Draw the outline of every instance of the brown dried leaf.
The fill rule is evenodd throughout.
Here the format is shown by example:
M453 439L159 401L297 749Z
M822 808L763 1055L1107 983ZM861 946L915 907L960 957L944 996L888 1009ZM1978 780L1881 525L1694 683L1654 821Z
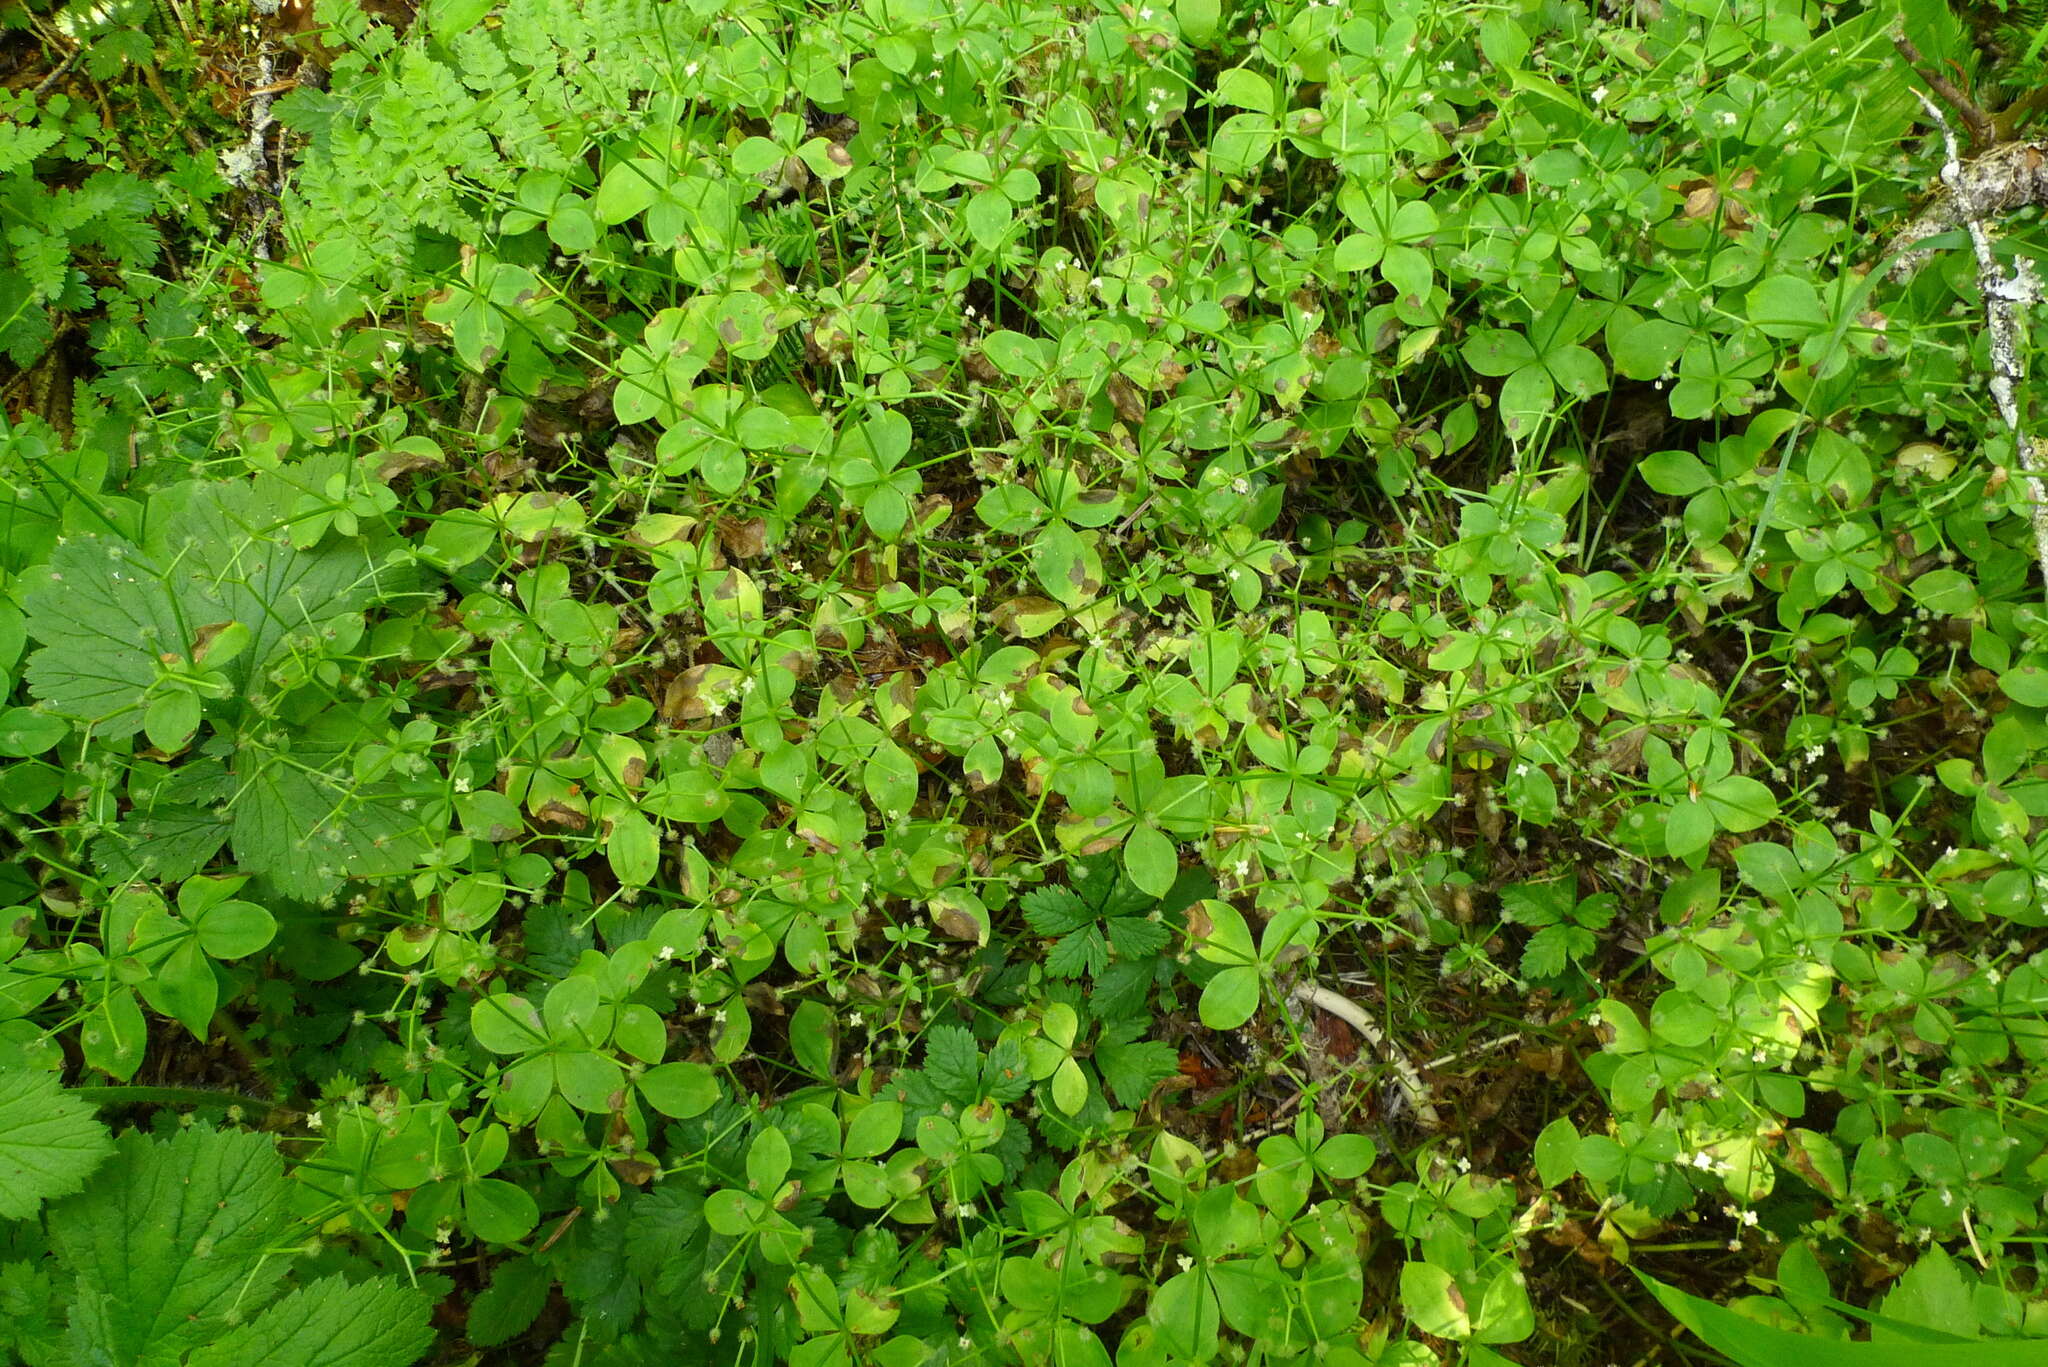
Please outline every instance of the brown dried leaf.
M1138 388L1128 379L1120 374L1111 374L1106 387L1114 409L1119 419L1133 426L1142 425L1149 410Z
M586 830L590 824L587 815L559 801L551 800L541 807L536 815L542 821L578 832Z
M756 517L751 519L719 518L717 525L718 534L725 550L734 557L744 559L758 558L766 553L765 539L766 523L764 518Z

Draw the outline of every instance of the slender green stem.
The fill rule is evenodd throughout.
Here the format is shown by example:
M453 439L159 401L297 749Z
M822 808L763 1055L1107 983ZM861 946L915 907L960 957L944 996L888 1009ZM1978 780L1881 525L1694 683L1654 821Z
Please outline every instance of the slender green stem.
M234 1106L263 1111L279 1109L281 1102L234 1092L217 1091L201 1088L136 1085L93 1085L65 1089L67 1094L99 1106L146 1105Z

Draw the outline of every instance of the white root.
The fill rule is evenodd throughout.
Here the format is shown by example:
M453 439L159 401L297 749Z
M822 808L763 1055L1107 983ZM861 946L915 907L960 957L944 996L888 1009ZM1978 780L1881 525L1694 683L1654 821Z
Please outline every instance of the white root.
M1422 1127L1433 1132L1441 1128L1441 1118L1420 1075L1405 1054L1391 1044L1366 1010L1333 990L1316 984L1301 984L1294 989L1294 998L1304 1005L1322 1010L1342 1020L1361 1036L1393 1069L1397 1086Z

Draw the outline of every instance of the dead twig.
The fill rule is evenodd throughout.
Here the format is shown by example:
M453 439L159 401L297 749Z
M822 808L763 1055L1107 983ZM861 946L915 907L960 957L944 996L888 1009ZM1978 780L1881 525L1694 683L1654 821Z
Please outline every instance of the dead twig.
M1917 48L1902 31L1892 33L1893 44L1919 77L1938 95L1952 107L1964 123L1974 148L1980 152L1990 149L1998 139L1993 119L1951 81L1929 65Z

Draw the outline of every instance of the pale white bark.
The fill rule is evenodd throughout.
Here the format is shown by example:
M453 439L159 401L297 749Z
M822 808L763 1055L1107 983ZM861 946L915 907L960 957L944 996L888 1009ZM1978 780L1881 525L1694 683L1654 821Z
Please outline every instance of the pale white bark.
M2022 353L2021 312L2040 298L2040 287L2026 257L2017 258L2010 276L1998 265L1987 223L2000 213L2024 204L2048 201L2048 160L2038 145L2018 142L1964 165L1956 135L1940 107L1923 92L1914 92L1943 134L1946 157L1940 174L1948 195L1940 215L1921 219L1940 224L1915 235L1916 225L1900 235L1909 244L1959 223L1967 228L1975 253L1989 334L1992 372L1988 385L2000 416L2009 431L2031 513L2037 560L2048 585L2048 462L2026 431L2018 397L2025 373ZM1916 265L1927 255L1907 253L1893 272Z

